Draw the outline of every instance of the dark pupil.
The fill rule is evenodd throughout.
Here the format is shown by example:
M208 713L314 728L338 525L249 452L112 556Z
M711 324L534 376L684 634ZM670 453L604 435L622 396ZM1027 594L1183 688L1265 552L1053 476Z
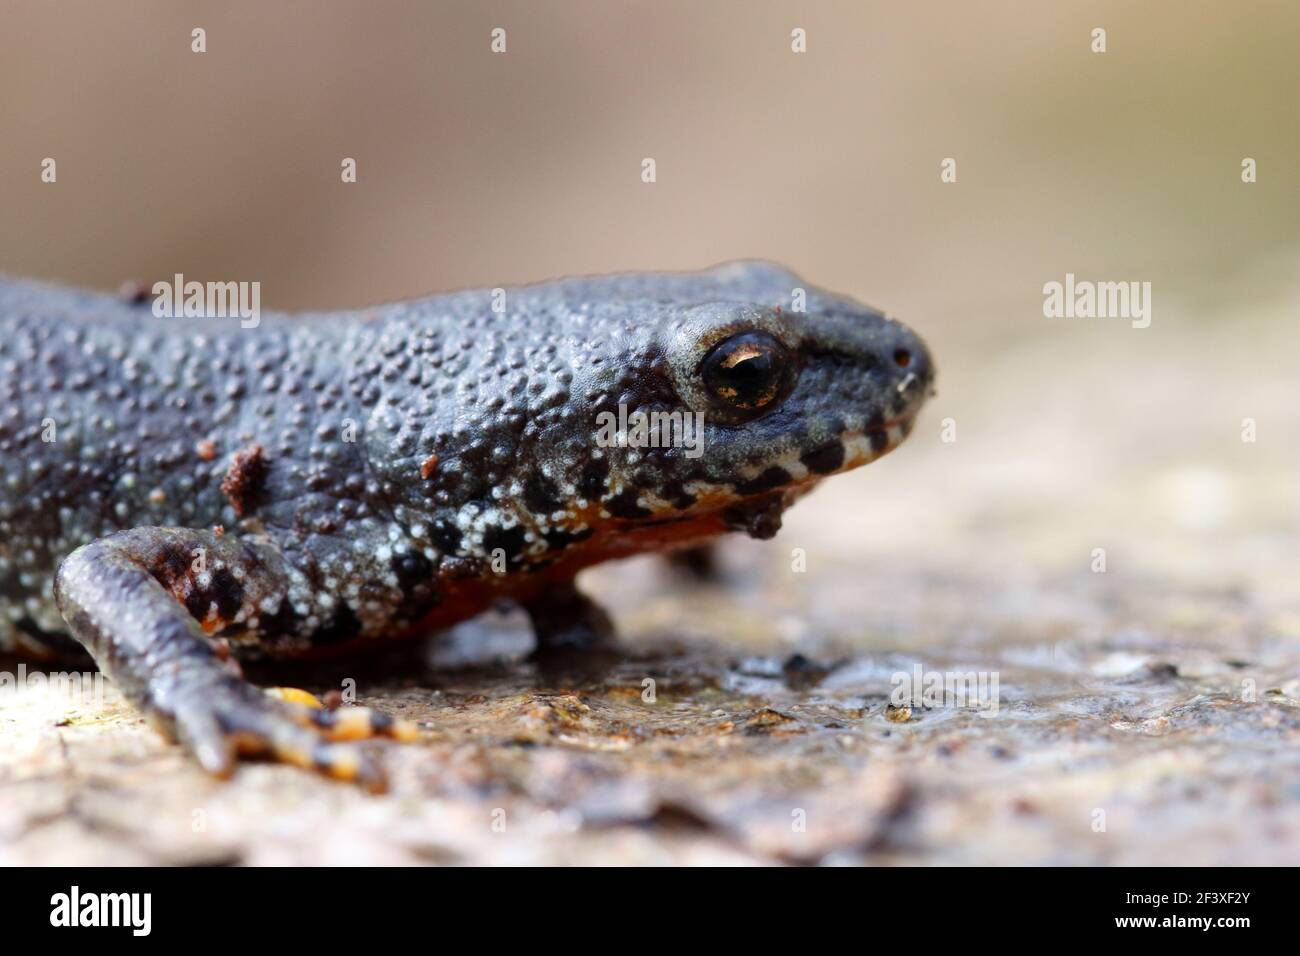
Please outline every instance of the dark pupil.
M766 336L746 334L724 343L708 358L704 371L705 383L717 396L731 405L741 408L759 408L773 400L778 390L780 382L779 358L775 353L774 343L765 340Z

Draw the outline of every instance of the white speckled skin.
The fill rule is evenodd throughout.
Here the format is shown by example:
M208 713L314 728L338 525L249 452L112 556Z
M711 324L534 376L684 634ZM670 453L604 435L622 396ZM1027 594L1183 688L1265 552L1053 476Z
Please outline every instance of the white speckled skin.
M564 590L558 571L667 540L640 530L712 517L764 537L776 531L781 508L820 477L879 457L904 437L932 384L932 367L923 343L905 327L853 302L809 287L784 269L763 263L736 263L699 273L628 275L574 279L517 289L470 291L335 315L265 315L255 330L230 319L155 319L148 305L22 281L0 280L0 649L67 649L69 632L142 707L176 730L176 706L158 696L190 693L184 680L162 689L140 661L172 645L197 686L210 679L211 635L223 635L238 654L290 655L332 643L407 630L441 606L452 619L472 613L494 594L522 594L565 615L535 609L534 621L596 614L575 592ZM730 408L700 375L704 358L745 333L763 336L786 373L782 394L758 411ZM689 458L682 448L600 448L594 440L597 415L619 407L704 413L703 454ZM612 551L573 560L589 541L619 535Z

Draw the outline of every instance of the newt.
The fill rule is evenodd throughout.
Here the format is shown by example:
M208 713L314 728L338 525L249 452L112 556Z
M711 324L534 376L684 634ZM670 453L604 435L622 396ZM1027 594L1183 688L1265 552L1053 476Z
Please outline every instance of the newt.
M848 298L813 288L782 267L740 261L695 273L642 273L569 279L509 289L465 291L339 313L266 314L254 329L229 319L156 317L146 297L125 298L0 277L0 651L56 660L83 650L155 728L187 748L208 772L228 776L243 755L260 755L381 789L383 768L357 738L415 736L409 724L362 707L324 708L259 689L243 677L240 662L300 659L328 649L362 654L382 640L430 634L507 599L527 610L540 648L589 645L611 639L610 617L573 584L580 569L627 555L692 547L734 530L765 539L777 534L783 510L824 478L877 460L906 438L932 388L934 368L924 342L904 325ZM630 421L629 410L658 425L603 437L597 421ZM701 429L689 448L675 429L692 421Z

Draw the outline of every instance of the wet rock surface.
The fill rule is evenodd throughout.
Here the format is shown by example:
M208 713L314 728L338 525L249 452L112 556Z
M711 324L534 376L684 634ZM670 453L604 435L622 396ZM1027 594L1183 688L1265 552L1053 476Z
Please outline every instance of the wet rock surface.
M1262 619L1233 633L1202 617L1224 608L1204 595L1164 593L1174 623L1164 630L1112 629L1104 612L1092 640L1073 640L1062 629L1021 622L979 580L935 579L923 584L930 616L951 608L956 639L906 648L888 636L892 625L871 596L880 589L896 593L895 612L908 615L909 572L878 568L869 589L832 586L839 602L863 602L856 614L839 605L803 617L759 605L757 595L795 607L804 597L780 592L781 571L764 573L765 553L749 546L731 558L721 585L690 586L644 562L605 571L595 582L608 601L624 593L625 654L531 662L519 620L500 616L460 629L430 648L434 666L378 684L357 677L359 700L420 723L417 745L382 745L392 792L377 797L282 766L246 763L231 782L212 781L140 721L110 688L103 707L71 701L63 692L27 690L6 702L0 769L0 863L21 863L1150 863L1293 862L1300 847L1300 654ZM1064 612L1124 607L1124 598L1088 578L1040 582L1034 597ZM924 675L971 675L961 699L925 698ZM895 683L921 668L922 682L901 708L890 703Z

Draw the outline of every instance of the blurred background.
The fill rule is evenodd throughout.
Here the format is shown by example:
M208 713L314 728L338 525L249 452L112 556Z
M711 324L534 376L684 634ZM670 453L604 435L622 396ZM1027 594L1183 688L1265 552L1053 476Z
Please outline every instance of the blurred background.
M1286 707L1300 708L1300 158L1300 7L1293 0L1100 2L594 2L217 2L0 0L0 271L111 290L130 279L260 280L264 309L342 309L451 289L628 269L693 269L739 257L766 257L899 317L927 337L939 367L938 390L910 440L886 460L834 481L791 511L775 543L727 542L733 594L651 599L643 564L593 574L627 633L684 630L780 651L822 645L1000 667L1029 730L1000 729L1009 751L1037 749L1037 777L1019 762L994 786L979 763L945 799L926 789L959 778L926 776L918 786L945 811L922 818L931 859L1063 862L1268 860L1298 845L1296 720L1256 709L1192 711L1237 695L1242 669ZM1152 283L1152 321L1044 318L1043 285L1065 278ZM1068 778L1057 773L1081 715L1119 773L1104 779L1089 750ZM1101 791L1129 839L1122 849L1085 838ZM1183 727L1185 750L1158 773L1142 738ZM1063 816L1054 838L1032 827L1022 805L1036 794ZM889 666L841 683L845 693L886 686ZM1282 750L1201 747L1217 732L1220 742L1273 740ZM808 575L789 574L790 547L808 550ZM990 743L995 727L975 720L967 740ZM40 182L43 158L57 160L57 184ZM339 181L344 157L357 160L357 183ZM507 53L492 54L490 32L505 28ZM1145 665L1185 683L1152 686ZM206 30L207 53L190 52L193 28ZM657 161L657 182L640 181L645 157ZM940 181L944 159L956 159L957 182ZM1257 163L1257 183L1242 183L1244 158ZM791 52L794 29L806 30L806 53ZM1091 51L1096 27L1106 29L1106 53Z

